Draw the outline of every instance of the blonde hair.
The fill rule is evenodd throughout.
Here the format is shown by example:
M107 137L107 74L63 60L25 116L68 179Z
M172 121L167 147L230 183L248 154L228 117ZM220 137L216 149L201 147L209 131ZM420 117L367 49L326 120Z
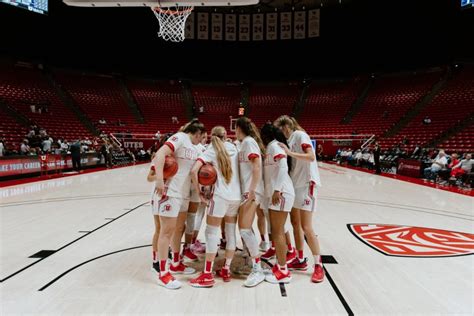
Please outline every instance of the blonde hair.
M276 125L278 127L288 126L291 130L295 131L296 130L304 131L304 129L302 128L294 117L291 117L287 115L283 115L281 116L275 120L274 125Z
M224 178L226 183L230 183L233 174L230 156L227 152L224 144L223 139L226 133L225 127L220 126L215 126L211 132L211 142L214 149L217 155L217 159L218 163L221 173Z

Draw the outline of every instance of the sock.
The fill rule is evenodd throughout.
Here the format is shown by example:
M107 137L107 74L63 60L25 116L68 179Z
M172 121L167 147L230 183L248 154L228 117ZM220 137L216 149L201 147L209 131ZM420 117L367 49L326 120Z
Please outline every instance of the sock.
M192 240L191 244L192 242L192 244L196 243L197 237L193 237Z
M166 274L167 272L168 274L167 260L160 260L160 276L162 276Z
M173 266L177 266L178 265L180 261L180 257L179 252L174 252L173 255L173 263L172 261Z
M300 261L304 260L304 257L303 250L298 250L297 252L297 256Z
M275 248L275 244L272 240L271 245L271 249L274 250Z
M154 251L152 253L152 259L154 263L158 262L158 258L157 253L158 252Z
M288 272L287 265L285 264L286 265L281 266L283 265L279 265L280 270L283 272Z
M293 252L294 251L292 246L291 243L286 246L288 246L288 250L289 252Z
M213 261L207 261L206 259L204 272L207 273L212 273L213 263Z
M225 260L224 269L230 270L230 266L232 261L232 258L226 258Z
M321 265L322 267L321 256L319 255L314 255L313 258L314 256L314 261L315 265Z
M261 241L265 241L265 237L262 233L260 236L261 236Z

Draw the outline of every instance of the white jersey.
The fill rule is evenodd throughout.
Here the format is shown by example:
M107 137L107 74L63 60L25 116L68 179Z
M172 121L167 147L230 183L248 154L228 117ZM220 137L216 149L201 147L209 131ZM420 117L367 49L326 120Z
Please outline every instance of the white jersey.
M217 158L217 154L212 144L208 146L207 150L197 159L201 160L204 163L212 163L218 174L217 182L214 188L214 195L226 200L233 201L241 201L241 192L239 174L238 153L237 148L233 145L225 141L224 145L226 150L230 157L232 170L232 177L230 183L227 183L222 175L218 162Z
M291 178L293 182L294 188L299 188L307 186L309 182L315 182L317 186L321 186L320 176L316 159L312 162L300 159L293 159L292 169L290 173ZM311 141L310 137L303 131L296 130L292 134L288 140L289 147L292 152L301 153L299 154L306 153L306 148L312 148Z
M167 190L165 195L172 197L187 199L190 197L191 185L191 176L190 172L200 153L198 149L192 143L189 136L185 133L179 131L168 139L165 144L174 152L174 156L178 164L178 173L170 179L165 185Z
M278 145L278 141L274 140L267 145L264 163L264 172L265 194L266 197L271 197L275 191L294 195L293 183L288 173L287 157L283 149Z
M198 145L195 145L199 152L202 153L206 150L206 146L200 143L196 144Z
M243 139L240 145L239 156L240 177L241 183L241 187L242 193L249 192L252 176L252 159L262 159L260 149L256 141L252 137L248 136ZM264 190L263 181L259 181L257 186L255 192L263 196L264 194Z

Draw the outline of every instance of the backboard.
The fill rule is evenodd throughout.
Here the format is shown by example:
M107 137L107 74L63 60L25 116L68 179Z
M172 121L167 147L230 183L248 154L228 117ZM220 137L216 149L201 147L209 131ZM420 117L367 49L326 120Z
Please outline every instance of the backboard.
M193 7L208 6L233 6L254 5L259 3L259 0L206 0L198 1L194 0L186 1L153 0L127 0L123 1L119 0L64 0L64 3L71 6L92 7L138 7L142 6L155 7L182 7L189 6Z

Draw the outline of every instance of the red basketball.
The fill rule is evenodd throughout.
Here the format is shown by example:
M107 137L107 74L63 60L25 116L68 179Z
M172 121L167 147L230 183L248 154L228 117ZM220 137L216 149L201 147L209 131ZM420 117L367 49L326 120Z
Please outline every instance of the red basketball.
M168 179L172 177L177 173L178 169L178 165L176 160L175 157L170 155L165 157L165 161L163 171L163 175L164 179Z
M200 169L198 173L198 178L199 184L200 184L204 186L209 186L214 184L217 180L217 172L215 168L210 164L204 164Z

